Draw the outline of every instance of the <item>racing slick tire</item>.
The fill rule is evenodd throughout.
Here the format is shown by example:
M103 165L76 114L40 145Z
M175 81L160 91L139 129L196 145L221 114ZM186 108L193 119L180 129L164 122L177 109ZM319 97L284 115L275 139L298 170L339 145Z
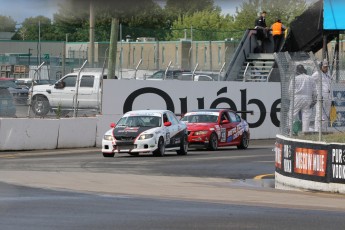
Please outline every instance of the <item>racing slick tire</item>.
M33 99L32 108L32 109L35 114L36 115L40 116L44 116L47 115L50 109L50 107L48 99L44 96L37 96Z
M162 137L160 137L158 142L158 146L157 150L153 151L153 155L156 156L164 156L165 154L165 147L164 138Z
M115 153L103 153L103 157L114 157Z
M244 132L242 136L241 143L236 147L239 149L247 149L249 145L249 140L247 132Z
M209 150L214 151L218 149L218 138L216 133L213 133L210 135L209 144L207 148Z
M188 137L189 136L185 135L181 138L180 149L176 151L177 153L177 155L187 155L188 151L188 145L189 145L188 141Z

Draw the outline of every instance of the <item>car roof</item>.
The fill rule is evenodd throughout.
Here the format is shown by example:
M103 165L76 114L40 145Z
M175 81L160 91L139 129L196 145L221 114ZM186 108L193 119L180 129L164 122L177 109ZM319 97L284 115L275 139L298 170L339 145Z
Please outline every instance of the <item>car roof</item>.
M127 112L123 115L135 114L134 113L138 115L142 115L140 114L144 115L157 113L162 114L166 112L172 112L169 110L135 110Z
M192 112L215 112L228 111L235 112L229 108L215 108L213 109L198 109L190 111Z

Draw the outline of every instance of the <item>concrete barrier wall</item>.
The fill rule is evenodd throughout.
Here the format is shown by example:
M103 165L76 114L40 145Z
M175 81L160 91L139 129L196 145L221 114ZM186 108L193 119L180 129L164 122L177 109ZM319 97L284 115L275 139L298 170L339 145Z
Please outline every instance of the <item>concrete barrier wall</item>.
M276 188L281 189L303 189L341 193L345 193L345 144L319 142L299 140L277 135L275 150L275 178Z
M68 148L91 147L96 145L96 134L98 118L77 118L55 119L9 118L0 118L0 151L9 150L32 150L45 149Z
M65 118L59 120L59 130L57 144L57 148L71 148L86 147L90 147L95 146L96 142L95 138L96 136L97 124L98 118Z
M59 125L60 121L55 119L38 119L16 118L0 118L0 150L22 150L45 149L53 149L57 148L57 144L59 129Z

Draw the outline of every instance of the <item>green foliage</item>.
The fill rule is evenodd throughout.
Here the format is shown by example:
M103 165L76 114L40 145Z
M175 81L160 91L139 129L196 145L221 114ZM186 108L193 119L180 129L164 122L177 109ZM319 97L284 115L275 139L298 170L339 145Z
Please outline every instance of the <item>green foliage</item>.
M27 40L38 40L38 23L40 20L41 28L41 40L48 40L65 41L67 36L69 42L85 42L89 40L90 2L94 5L95 25L95 42L109 41L110 35L111 21L113 17L118 18L122 26L122 34L124 40L126 35L130 35L134 40L139 37L154 37L159 40L177 40L184 37L187 32L187 38L191 38L191 28L193 28L193 40L222 40L226 38L233 38L237 40L241 38L245 30L254 27L254 21L262 10L268 11L266 23L269 26L278 18L282 19L283 24L288 26L294 18L302 13L307 7L306 0L244 0L237 9L235 15L222 15L219 7L215 7L214 0L166 0L165 8L161 8L154 0L111 0L69 0L59 3L60 9L54 16L53 22L48 18L41 16L26 19L15 35L14 39ZM16 22L10 17L0 16L0 31L15 31Z
M249 0L243 2L241 6L236 10L234 28L236 30L245 30L249 28L254 28L255 23L255 19L259 16L261 11L265 10L267 13L266 23L269 28L274 22L275 22L276 18L280 18L283 24L288 27L293 20L298 16L302 14L306 9L307 5L305 0Z
M0 15L0 32L15 32L16 22L17 21L15 21L10 17Z
M39 40L39 34L41 40L56 40L56 35L50 19L46 17L42 16L38 16L36 17L32 17L25 19L23 23L22 22L22 26L17 32L16 38L23 40Z
M221 15L221 12L218 10L211 11L206 10L202 11L199 11L189 15L180 16L173 24L172 28L173 30L171 36L171 40L177 40L184 37L184 33L188 31L188 37L191 38L190 29L194 28L192 38L194 40L221 40L231 37L231 35L229 32L217 33L214 31L230 31L232 27L233 22L233 18L227 15L228 16Z
M187 0L189 1L183 0L167 0L165 8L166 12L171 12L171 13L176 16L174 17L187 14L192 14L199 11L206 11L204 10L210 11L214 10L214 0Z

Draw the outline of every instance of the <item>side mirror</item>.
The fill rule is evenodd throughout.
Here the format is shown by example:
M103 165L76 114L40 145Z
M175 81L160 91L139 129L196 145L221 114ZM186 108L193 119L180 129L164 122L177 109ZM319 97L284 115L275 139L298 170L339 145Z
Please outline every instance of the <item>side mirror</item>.
M170 122L164 122L164 126L168 127L172 125L172 123Z
M229 120L223 120L222 119L221 124L226 124L230 123Z
M64 87L64 83L60 81L59 81L55 83L54 88L59 89L65 88Z
M110 125L111 128L113 128L117 125L116 124L112 122Z

